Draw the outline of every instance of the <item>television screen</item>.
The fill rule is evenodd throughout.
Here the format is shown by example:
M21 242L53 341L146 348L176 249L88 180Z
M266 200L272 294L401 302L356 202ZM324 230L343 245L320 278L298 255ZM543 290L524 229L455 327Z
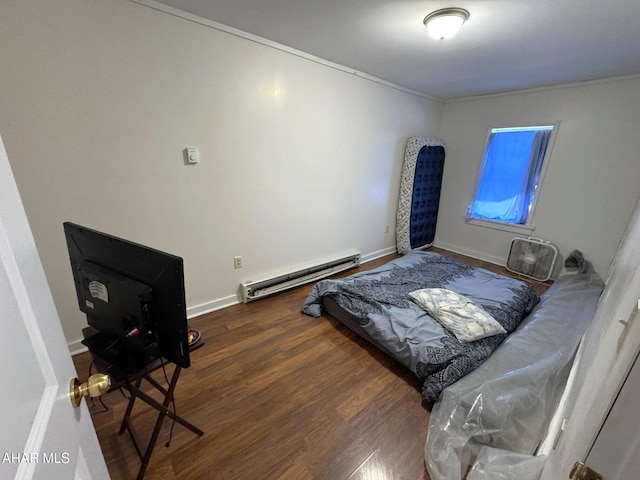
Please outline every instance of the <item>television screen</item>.
M111 361L127 373L132 373L159 356L185 368L190 366L183 266L183 258L65 221L64 227L79 307L87 316L88 324L98 331L96 338L86 339L85 344L95 353Z

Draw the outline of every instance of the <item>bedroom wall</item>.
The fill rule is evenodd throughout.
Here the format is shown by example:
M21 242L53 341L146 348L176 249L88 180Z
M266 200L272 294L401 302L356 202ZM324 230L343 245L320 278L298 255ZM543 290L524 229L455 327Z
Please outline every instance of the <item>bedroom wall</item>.
M0 19L0 60L3 72L0 93L0 129L68 341L76 342L86 321L77 306L61 223L68 220L182 256L185 261L187 302L191 315L236 301L240 282L357 248L368 258L395 250L395 212L404 147L409 135L436 135L443 104L340 71L303 58L123 0L87 2L83 0L31 1L3 1ZM182 150L188 146L199 147L201 164L184 165ZM243 269L233 269L233 256L243 256Z
M559 128L533 220L535 230L532 235L555 243L564 258L574 249L579 249L602 276L606 275L616 249L638 197L640 180L640 137L636 128L640 123L640 77L495 96L465 99L445 104L439 135L447 142L447 149L441 202L435 243L439 246L501 264L505 263L511 240L516 234L464 223L465 215L473 194L489 127L506 126L523 122L560 122Z

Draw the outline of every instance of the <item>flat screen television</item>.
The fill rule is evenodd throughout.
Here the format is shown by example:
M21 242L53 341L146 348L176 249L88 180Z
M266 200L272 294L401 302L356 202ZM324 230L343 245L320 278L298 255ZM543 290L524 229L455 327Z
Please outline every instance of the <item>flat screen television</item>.
M80 310L86 314L88 324L95 329L96 333L82 341L92 352L105 359L125 373L133 373L160 356L186 369L190 364L184 283L183 261L180 257L66 221L63 225Z

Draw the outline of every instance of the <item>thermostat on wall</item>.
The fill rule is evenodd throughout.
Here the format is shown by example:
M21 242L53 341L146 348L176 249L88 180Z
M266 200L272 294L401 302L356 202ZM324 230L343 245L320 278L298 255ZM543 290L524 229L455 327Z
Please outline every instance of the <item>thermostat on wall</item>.
M185 150L186 163L191 164L197 164L199 161L199 153L197 147L186 147Z

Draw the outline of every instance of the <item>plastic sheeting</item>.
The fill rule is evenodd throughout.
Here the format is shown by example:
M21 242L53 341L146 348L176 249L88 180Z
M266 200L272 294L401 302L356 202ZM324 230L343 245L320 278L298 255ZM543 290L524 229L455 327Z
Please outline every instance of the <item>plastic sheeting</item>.
M489 447L482 447L475 463L468 475L466 480L481 480L489 478L493 480L539 480L543 470L547 456L534 456L515 453Z
M444 390L432 409L425 448L425 461L432 480L462 480L468 472L468 480L515 478L538 479L546 457L533 457L534 452L546 434L549 423L561 397L579 342L594 316L603 283L596 273L564 275L541 297L541 301L513 334L476 370ZM530 473L527 477L509 476L518 465Z

